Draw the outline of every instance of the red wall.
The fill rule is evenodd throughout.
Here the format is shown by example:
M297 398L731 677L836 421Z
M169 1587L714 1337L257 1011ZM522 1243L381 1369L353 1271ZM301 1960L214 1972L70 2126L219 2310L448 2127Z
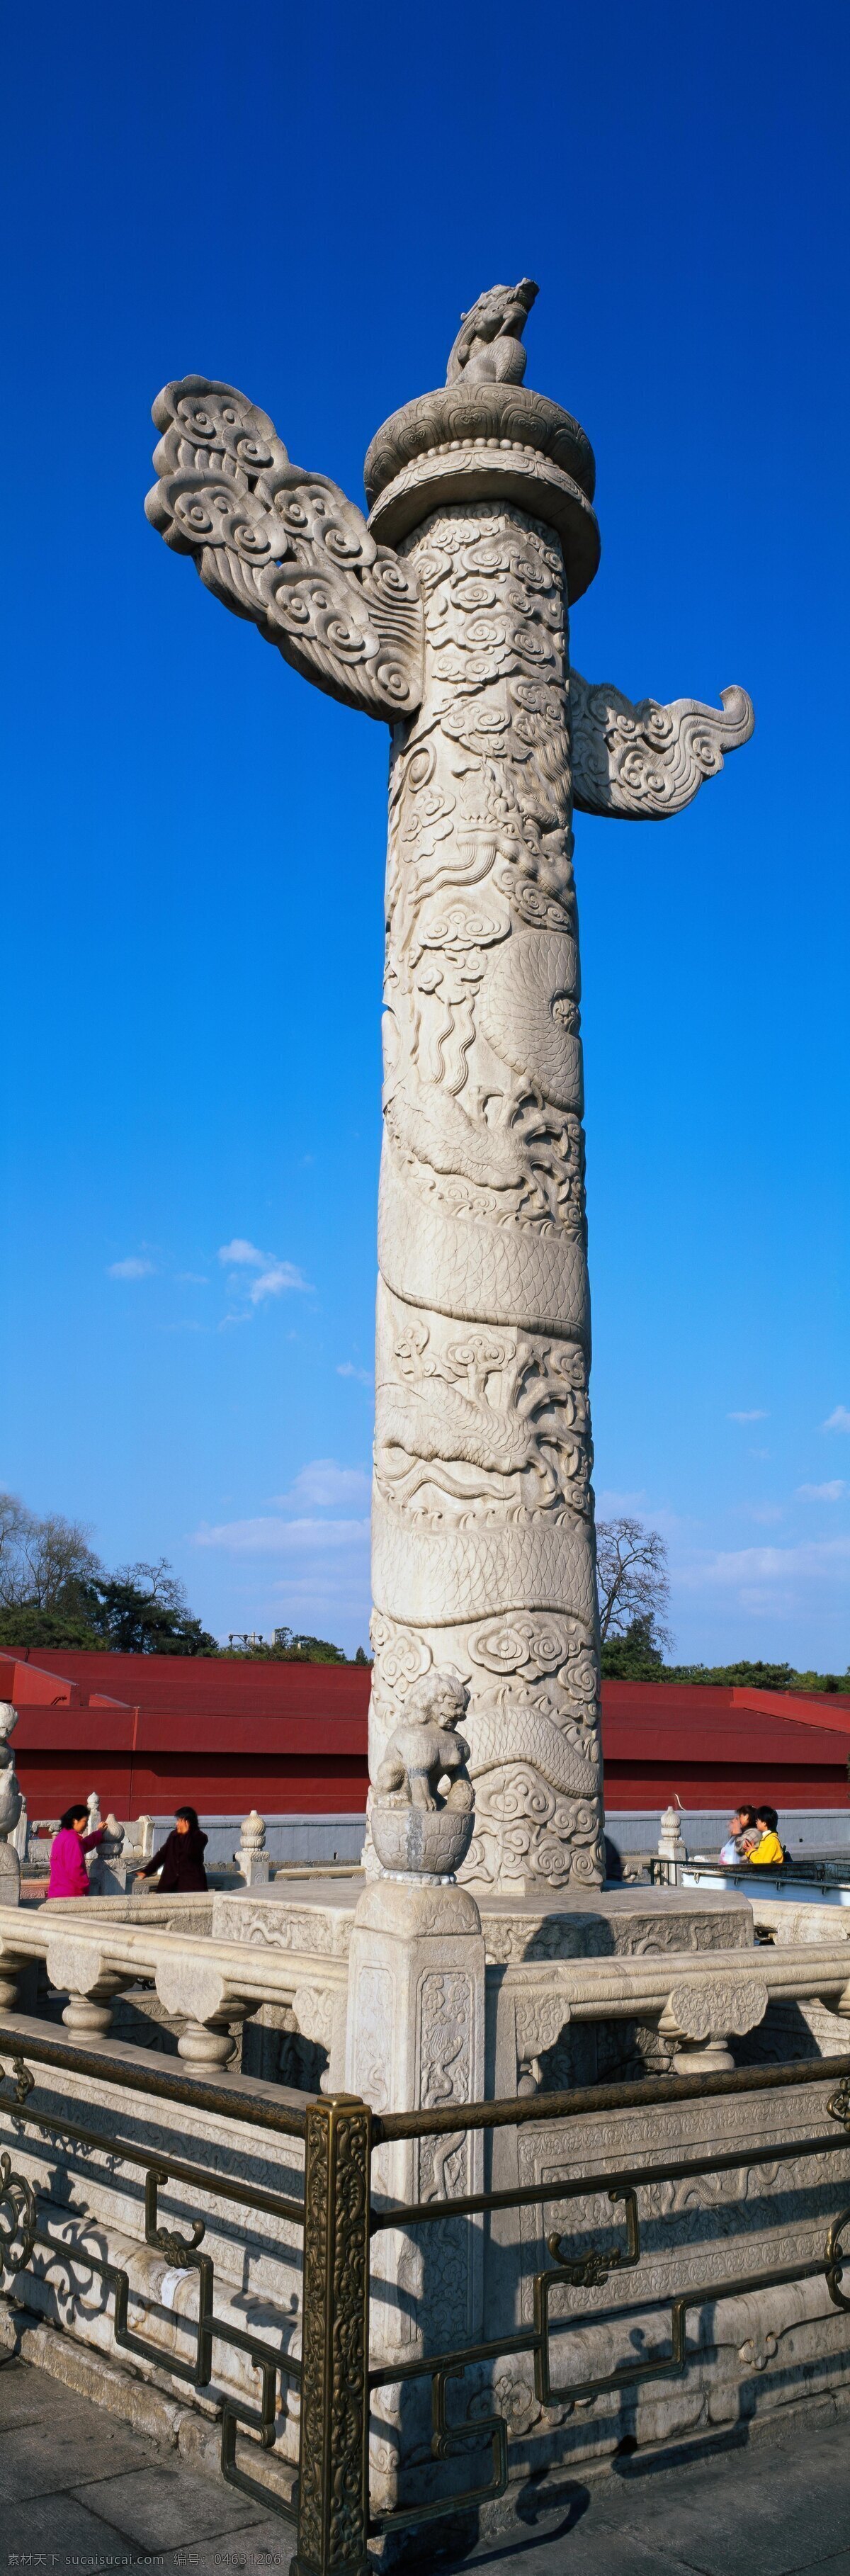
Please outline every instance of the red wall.
M268 1666L180 1658L67 1653L36 1665L35 1658L0 1661L0 1696L11 1697L21 1713L14 1738L16 1765L31 1817L56 1815L72 1797L97 1787L102 1809L125 1819L143 1812L166 1813L187 1799L205 1813L242 1813L253 1804L269 1813L363 1812L368 1782L367 1729L370 1675L368 1667Z
M18 1773L32 1817L57 1815L73 1796L97 1787L102 1809L124 1818L144 1812L166 1814L188 1799L203 1813L330 1813L363 1811L367 1786L368 1668L248 1664L179 1658L38 1652L40 1657L0 1657L0 1696L12 1699L21 1713L13 1741ZM778 1808L847 1806L850 1745L850 1696L810 1698L723 1688L606 1682L602 1689L606 1803L610 1809L658 1809L676 1795L686 1808L733 1806L742 1796L769 1797Z
M678 1796L685 1808L734 1806L740 1798L766 1796L777 1808L846 1806L850 1801L847 1766L850 1753L850 1695L807 1696L698 1685L620 1683L607 1681L602 1694L605 1793L608 1809L655 1808Z

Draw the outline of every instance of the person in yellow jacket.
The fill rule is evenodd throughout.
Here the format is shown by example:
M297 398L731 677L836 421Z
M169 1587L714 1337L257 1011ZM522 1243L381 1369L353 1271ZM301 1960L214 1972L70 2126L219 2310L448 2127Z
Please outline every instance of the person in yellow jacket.
M784 1848L777 1834L778 1813L771 1805L758 1807L756 1818L756 1827L760 1839L746 1850L746 1856L753 1865L764 1865L783 1866L785 1858Z

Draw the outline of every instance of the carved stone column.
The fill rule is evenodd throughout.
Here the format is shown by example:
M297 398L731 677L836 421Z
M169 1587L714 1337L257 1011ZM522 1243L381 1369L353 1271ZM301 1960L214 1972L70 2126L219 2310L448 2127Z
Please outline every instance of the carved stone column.
M365 460L369 523L329 479L295 466L268 416L229 385L197 375L166 385L155 404L157 482L146 501L147 515L174 552L193 555L203 582L311 681L393 728L387 894L385 1151L381 1179L373 1566L375 1594L372 1783L412 1682L450 1664L468 1689L478 1828L464 1871L473 1883L507 1889L598 1882L604 1877L588 1376L590 1349L584 1203L578 939L572 866L571 808L641 821L677 813L752 730L752 708L742 689L725 690L720 711L684 698L666 707L587 682L568 664L567 608L591 583L599 561L592 448L575 418L524 384L523 329L538 289L529 279L488 290L464 316L443 388L406 405L379 430Z
M384 478L372 521L394 538L422 593L425 627L424 691L418 715L396 726L391 767L385 1002L385 1136L380 1196L373 1577L375 1600L371 1778L406 1688L433 1665L455 1669L467 1685L477 1831L463 1877L475 1884L598 1882L604 1876L591 1450L579 952L572 854L567 603L573 557L587 574L593 458L577 425L544 398L493 385L476 387L475 413L504 432L518 406L534 406L534 431L553 453L519 450L502 434L430 451L383 488L430 404L439 433L452 388L395 415L367 458L367 481ZM562 471L567 445L585 492Z

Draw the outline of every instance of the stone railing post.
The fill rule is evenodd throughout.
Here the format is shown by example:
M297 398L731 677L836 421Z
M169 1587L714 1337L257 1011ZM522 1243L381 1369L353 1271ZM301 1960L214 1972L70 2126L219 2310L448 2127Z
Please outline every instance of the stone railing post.
M446 2200L446 2218L428 2229L381 2229L373 2241L371 2265L373 2363L412 2360L425 2349L460 2347L477 2341L483 2330L483 2241L481 2219L452 2215L452 2199L483 2186L483 2134L463 2127L463 2105L485 2096L485 1948L478 1908L471 1891L459 1885L386 1876L371 1881L356 1905L349 1960L346 2084L380 2112L456 2107L457 2125L448 2132L376 2148L372 2188L380 2201ZM429 2450L432 2429L427 2381L376 2388L372 2398L371 2466L374 2509L391 2513L399 2507L399 2461ZM427 1826L442 1820L425 1814Z
M373 2179L375 2191L395 2202L446 2200L446 2219L424 2231L380 2230L372 2248L373 2352L382 2364L413 2358L424 2349L466 2345L482 2333L483 2241L479 2219L451 2216L452 2198L480 2189L483 2177L483 2137L463 2127L463 2105L485 2098L485 1950L478 1905L454 1875L465 1859L475 1824L464 1737L457 1731L468 1699L465 1687L449 1674L436 1674L411 1697L406 1718L390 1739L373 1793L370 1830L382 1875L368 1884L356 1907L349 1954L346 2084L378 2112L457 2107L457 2126L448 2132L378 2148ZM384 2513L397 2507L399 2462L430 2442L426 2384L415 2382L375 2390L372 2408L371 2466L376 2507Z
M253 1808L248 1817L242 1821L240 1832L240 1846L235 1857L246 1886L268 1885L271 1872L270 1858L265 1846L266 1820Z
M8 1741L17 1723L17 1712L11 1702L0 1700L0 1906L18 1906L20 1899L20 1858L13 1839L19 1822L23 1802L16 1775L14 1755Z
M681 1831L681 1811L672 1805L660 1815L660 1833L657 1847L658 1857L669 1862L668 1875L671 1884L678 1885L680 1881L680 1874L687 1857L686 1849Z
M135 1864L124 1857L126 1839L125 1830L110 1811L106 1819L106 1829L100 1844L91 1854L88 1861L90 1892L100 1896L126 1892L128 1874L132 1876Z
M341 2093L307 2111L300 2457L297 2548L290 2576L367 2576L369 2410L369 2254L371 2114L366 2102Z

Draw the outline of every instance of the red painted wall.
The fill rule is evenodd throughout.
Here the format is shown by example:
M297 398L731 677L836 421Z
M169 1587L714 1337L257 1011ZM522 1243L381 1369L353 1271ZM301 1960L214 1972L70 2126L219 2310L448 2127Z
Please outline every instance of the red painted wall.
M0 1658L0 1697L10 1697L21 1712L14 1738L17 1771L32 1816L56 1815L72 1797L97 1786L102 1808L124 1818L144 1812L165 1813L188 1799L204 1813L239 1813L254 1805L270 1813L361 1812L368 1787L367 1730L370 1673L367 1667L270 1666L167 1657L70 1653L24 1661Z
M608 1682L602 1684L603 1734L606 1805L612 1810L661 1806L676 1794L686 1808L732 1806L742 1798L764 1796L779 1808L847 1806L850 1801L847 1766L850 1755L850 1695L806 1696L711 1686Z
M248 1664L177 1658L40 1652L27 1657L0 1656L0 1697L11 1698L21 1713L13 1745L31 1816L57 1815L72 1797L97 1787L102 1806L123 1819L146 1811L163 1814L188 1799L203 1812L330 1813L362 1811L367 1789L368 1668ZM657 1809L677 1795L686 1808L729 1806L748 1795L769 1797L778 1808L847 1806L850 1696L803 1697L722 1688L607 1682L602 1689L606 1803L610 1809Z

